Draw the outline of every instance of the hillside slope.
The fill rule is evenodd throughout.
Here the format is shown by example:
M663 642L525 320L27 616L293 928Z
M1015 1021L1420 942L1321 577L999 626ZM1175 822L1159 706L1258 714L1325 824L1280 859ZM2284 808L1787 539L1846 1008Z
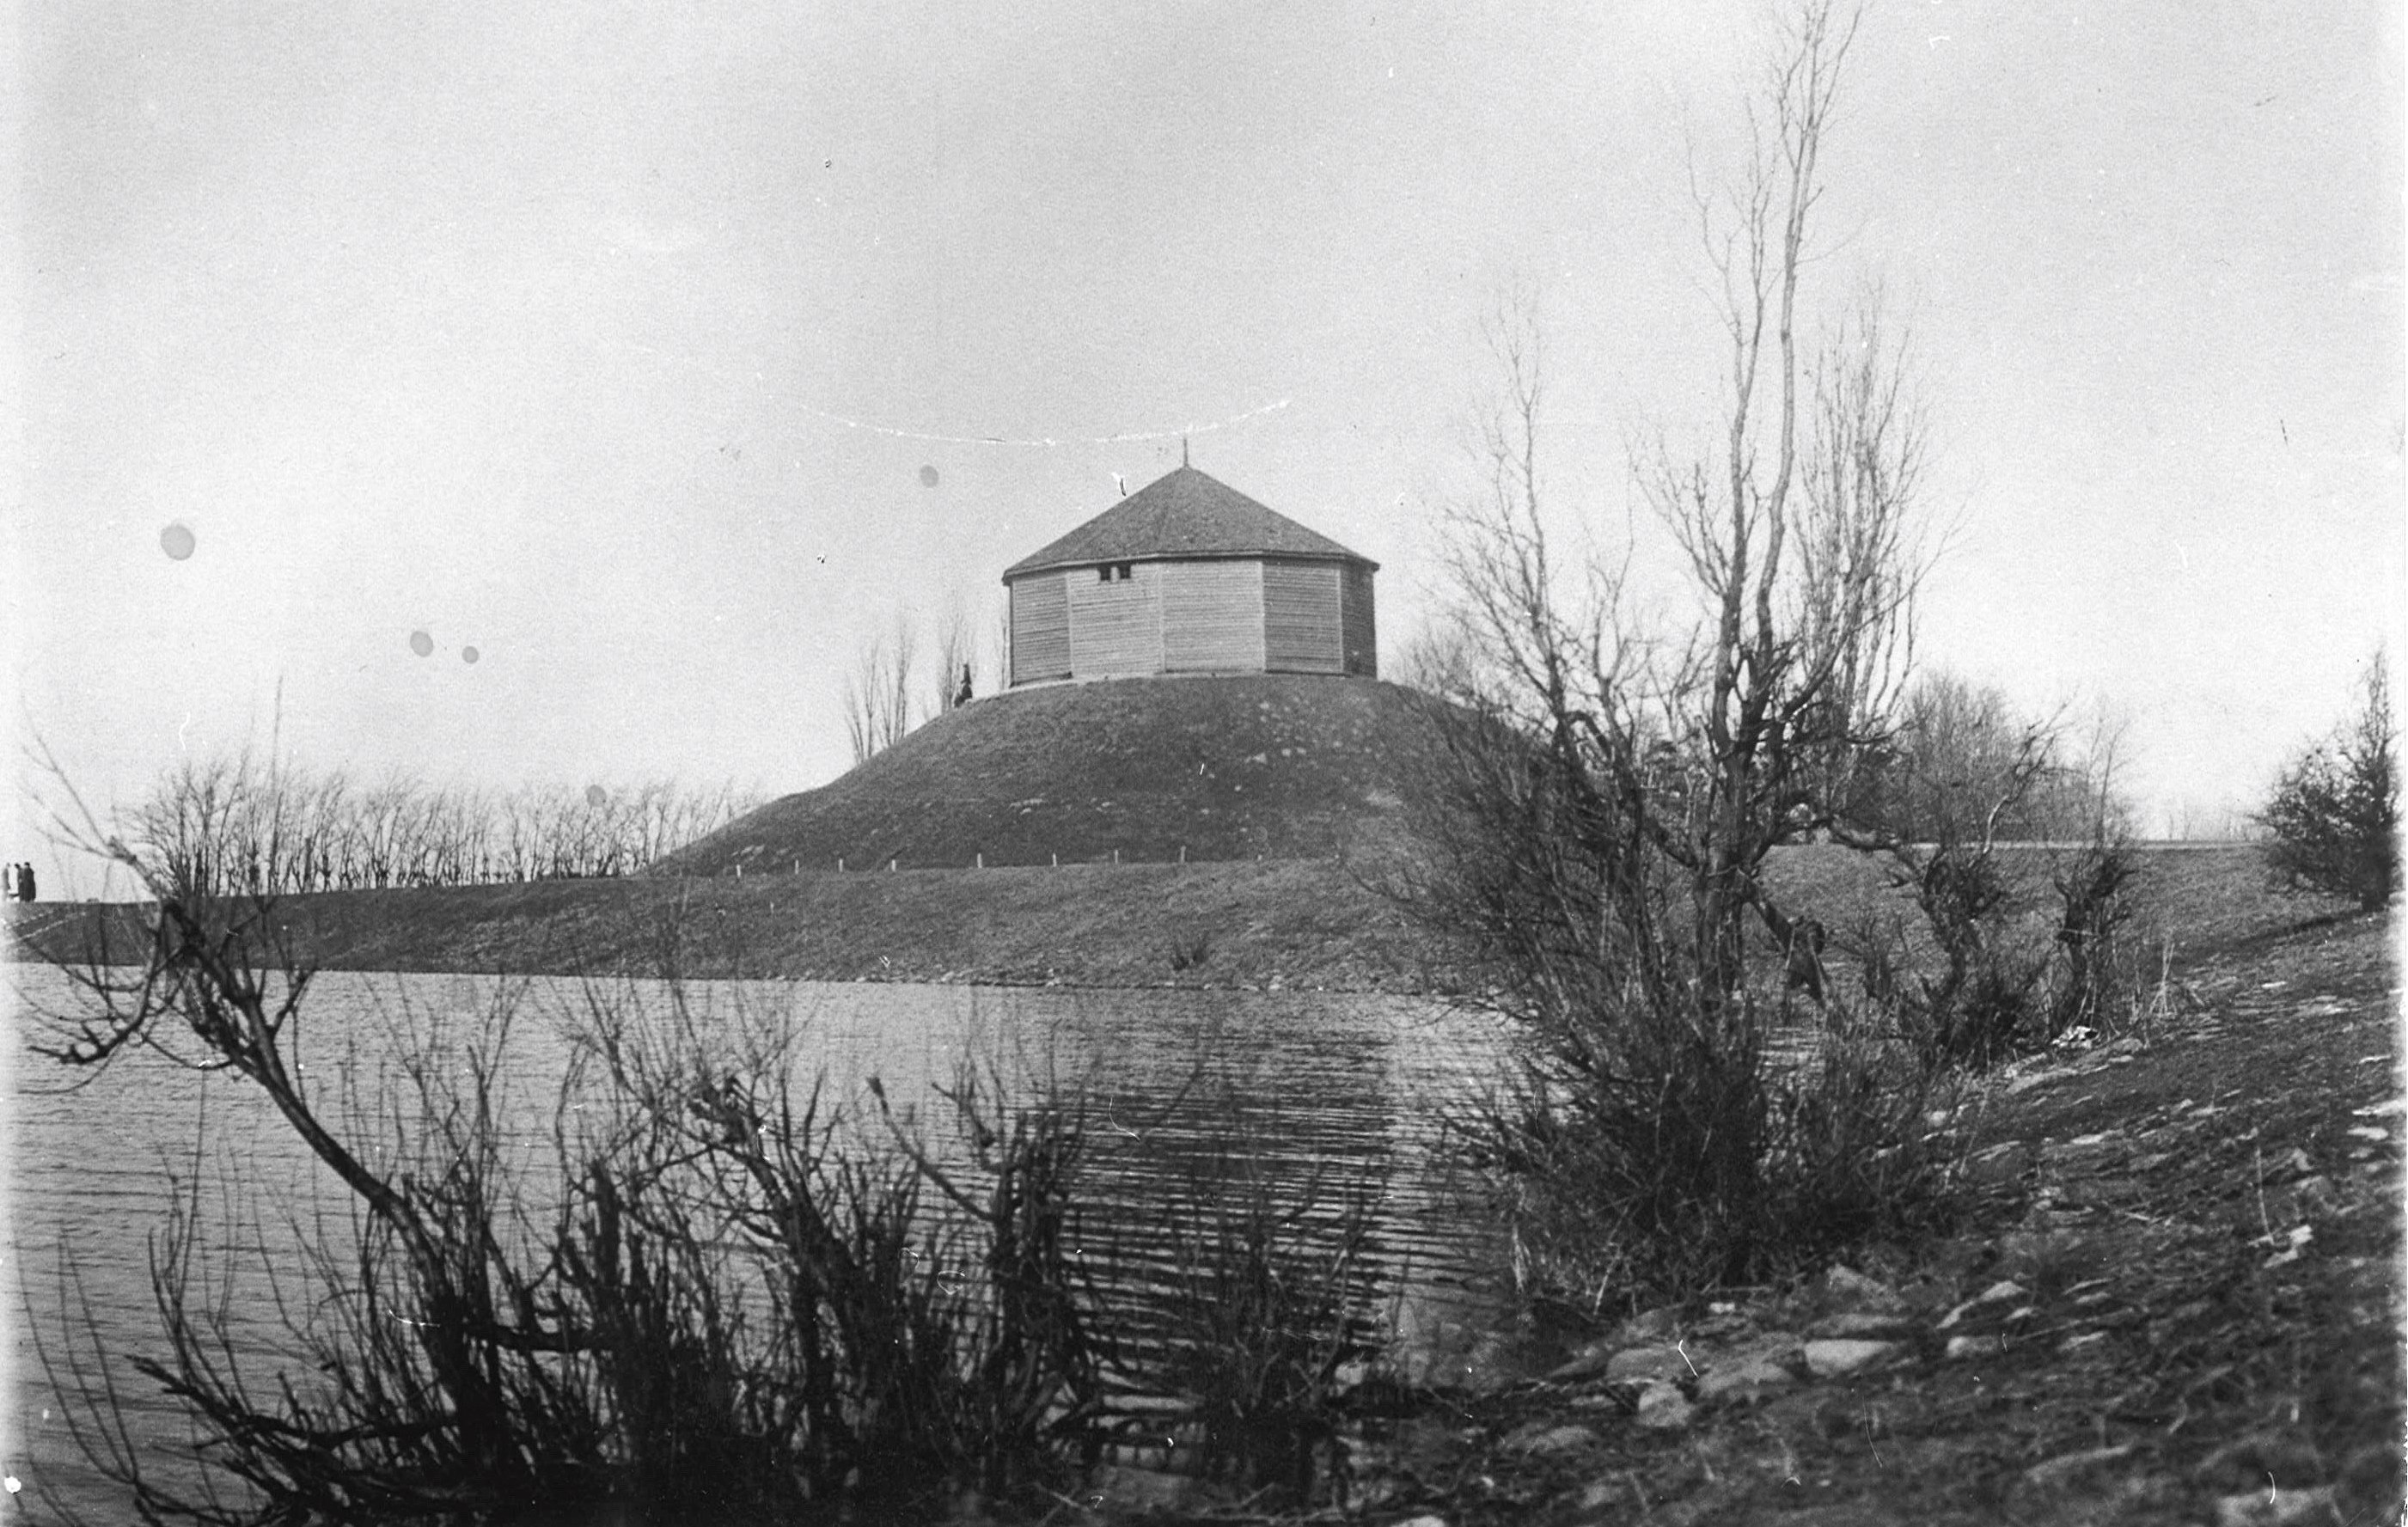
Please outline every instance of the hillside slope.
M274 914L303 963L322 969L660 976L673 969L695 978L759 978L1145 987L1414 991L1422 984L1422 943L1401 908L1334 861L1242 863L753 876L688 880L640 878L328 892L283 899ZM105 950L120 959L146 947L152 907L137 904L0 904L0 959L78 964Z
M651 873L670 876L862 869L1017 865L1329 858L1387 840L1402 828L1414 752L1426 734L1426 698L1395 684L1308 675L1122 679L1011 692L951 711L828 786L777 800L661 862Z

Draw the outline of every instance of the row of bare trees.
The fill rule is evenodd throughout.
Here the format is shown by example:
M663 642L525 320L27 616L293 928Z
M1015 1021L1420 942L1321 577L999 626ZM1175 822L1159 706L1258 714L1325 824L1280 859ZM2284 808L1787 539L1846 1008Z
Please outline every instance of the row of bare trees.
M250 1175L208 1180L201 1149L149 1245L161 1340L121 1349L75 1321L38 1354L73 1437L127 1520L215 1523L595 1521L801 1523L1052 1518L1110 1454L1174 1459L1254 1504L1305 1509L1343 1488L1345 1388L1379 1339L1372 1227L1386 1177L1282 1183L1258 1162L1291 1132L1199 1063L1169 1098L1082 1088L993 1051L916 1102L903 1088L812 1073L810 1025L780 999L744 989L718 994L679 978L675 906L663 910L661 978L535 985L505 976L466 1006L397 989L367 1028L321 1003L306 945L272 891L226 896L200 839L275 794L236 766L194 772L144 836L112 832L54 770L53 821L63 844L110 863L145 892L140 931L99 920L84 955L29 1004L28 1049L82 1085L120 1063L223 1074L265 1101L349 1200L350 1214L282 1199L284 1243L241 1230ZM150 1386L190 1420L196 1446L164 1456L135 1395ZM388 1055L378 1066L305 1066L304 1043ZM1154 1249L1163 1192L1181 1207L1167 1246ZM1123 1220L1107 1207L1131 1178L1146 1184Z
M896 744L918 725L1002 686L1009 638L1008 612L988 632L957 603L949 607L936 624L933 643L924 645L919 626L907 615L898 615L890 629L862 641L844 678L840 700L853 762L859 765Z
M429 782L403 773L366 780L344 771L267 762L244 754L185 763L162 777L136 806L121 816L120 835L155 850L178 880L209 894L282 894L401 886L454 885L628 875L724 824L759 804L757 795L728 783L698 789L664 778L630 787L526 785L506 791Z

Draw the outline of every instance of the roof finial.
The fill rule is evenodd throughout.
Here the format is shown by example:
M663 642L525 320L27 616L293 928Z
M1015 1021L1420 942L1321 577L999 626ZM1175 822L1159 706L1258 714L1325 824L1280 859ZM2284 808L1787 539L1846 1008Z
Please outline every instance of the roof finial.
M1182 467L1189 466L1188 436L1182 433Z

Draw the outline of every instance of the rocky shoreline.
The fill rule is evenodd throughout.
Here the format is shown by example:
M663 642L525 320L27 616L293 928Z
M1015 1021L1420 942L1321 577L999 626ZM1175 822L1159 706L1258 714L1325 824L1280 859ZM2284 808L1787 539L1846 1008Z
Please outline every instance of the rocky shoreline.
M1968 1098L1963 1218L1945 1233L1911 1246L1879 1247L1792 1285L1635 1312L1573 1342L1544 1377L1484 1389L1427 1390L1373 1424L1349 1519L1425 1527L1625 1523L2214 1523L2220 1527L2398 1520L2401 1412L2401 1095L2388 922L2358 919L2200 963L2144 1034L1997 1077Z

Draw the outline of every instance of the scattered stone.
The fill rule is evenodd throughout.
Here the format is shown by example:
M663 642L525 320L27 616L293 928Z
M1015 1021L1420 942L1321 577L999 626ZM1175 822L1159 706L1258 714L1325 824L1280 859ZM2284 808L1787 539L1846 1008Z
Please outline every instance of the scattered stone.
M2270 1485L2282 1490L2300 1490L2330 1476L2326 1458L2310 1436L2296 1429L2272 1427L2252 1431L2217 1448L2198 1464L2192 1474L2199 1482L2209 1489L2253 1489L2262 1494Z
M2027 1297L2027 1292L2014 1282L2002 1280L1992 1285L1978 1295L1954 1307L1938 1323L1938 1329L1949 1330L1971 1319L1979 1319L2015 1305Z
M2040 1152L2030 1142L2011 1139L1987 1148L1967 1160L1963 1170L1967 1180L1978 1186L1994 1186L2019 1178L2038 1162Z
M1676 1430L1686 1426L1694 1417L1695 1408L1676 1385L1659 1380L1646 1383L1638 1398L1636 1419L1640 1426L1655 1430Z
M1804 1355L1807 1366L1814 1377L1828 1378L1861 1372L1897 1359L1907 1351L1905 1344L1892 1341L1831 1339L1804 1343Z
M1604 1376L1610 1383L1650 1379L1677 1380L1694 1374L1694 1367L1675 1346L1656 1346L1627 1349L1613 1354L1605 1365Z
M2192 1520L2186 1516L2168 1514L2174 1506L2170 1480L2149 1471L2129 1445L2062 1455L2025 1470L2010 1484L2004 1520L2073 1527L2101 1527L2110 1522Z
M2291 1186L2291 1193L2296 1206L2303 1209L2328 1213L2337 1202L2337 1191L2328 1177L2317 1174L2303 1177Z
M1449 1527L1447 1520L1443 1517L1434 1514L1423 1514L1397 1523L1395 1527Z
M1784 1331L1766 1332L1752 1340L1728 1349L1690 1353L1701 1373L1767 1363L1795 1372L1802 1371L1804 1363L1801 1341L1797 1334Z
M1894 1290L1842 1264L1834 1263L1822 1279L1821 1292L1826 1305L1834 1312L1903 1313L1905 1303Z
M2089 1331L2070 1335L2058 1344L2057 1352L2070 1354L2084 1348L2104 1340L2108 1333L2101 1331Z
M2133 1445L2128 1444L2060 1455L2023 1470L2022 1482L2028 1488L2043 1491L2061 1490L2110 1464L2119 1462L2133 1452Z
M2150 1152L2135 1158L2129 1163L2129 1170L2136 1174L2143 1174L2154 1171L2174 1159L2172 1152Z
M1906 1315L1851 1311L1829 1316L1809 1326L1806 1335L1819 1339L1860 1339L1897 1340L1913 1338L1918 1329L1916 1321Z
M1681 1311L1679 1306L1664 1306L1637 1314L1622 1321L1610 1339L1610 1349L1618 1349L1638 1345L1659 1344L1671 1338L1678 1328Z
M2006 1349L2006 1337L2001 1332L1985 1334L1959 1334L1949 1338L1943 1351L1943 1360L1957 1361L1971 1358L1995 1356Z
M1498 1445L1503 1450L1537 1457L1549 1457L1597 1446L1601 1439L1592 1428L1573 1423L1550 1424L1544 1420L1535 1420L1508 1434Z
M2071 1140L2043 1142L2041 1147L2041 1159L2044 1165L2063 1167L2070 1166L2078 1167L2093 1163L2099 1154L2115 1137L2110 1134L2102 1132L2075 1137Z
M2011 1231L1998 1241L2001 1268L2025 1271L2062 1264L2080 1256L2088 1239L2084 1234L2053 1227Z
M2341 1522L2331 1485L2299 1491L2265 1490L2220 1498L2215 1504L2214 1527L2304 1527L2308 1523L2324 1524Z
M2262 1266L2269 1268L2287 1264L2298 1260L2303 1248L2314 1238L2313 1228L2303 1223L2293 1227L2288 1234L2286 1246L2265 1262Z
M1742 1364L1713 1367L1699 1382L1696 1391L1698 1402L1708 1406L1759 1401L1785 1392L1796 1386L1797 1378L1789 1369L1776 1363L1760 1360Z
M1569 1383L1595 1377L1604 1373L1614 1353L1613 1345L1607 1340L1589 1343L1565 1362L1543 1376L1546 1381L1556 1383Z

